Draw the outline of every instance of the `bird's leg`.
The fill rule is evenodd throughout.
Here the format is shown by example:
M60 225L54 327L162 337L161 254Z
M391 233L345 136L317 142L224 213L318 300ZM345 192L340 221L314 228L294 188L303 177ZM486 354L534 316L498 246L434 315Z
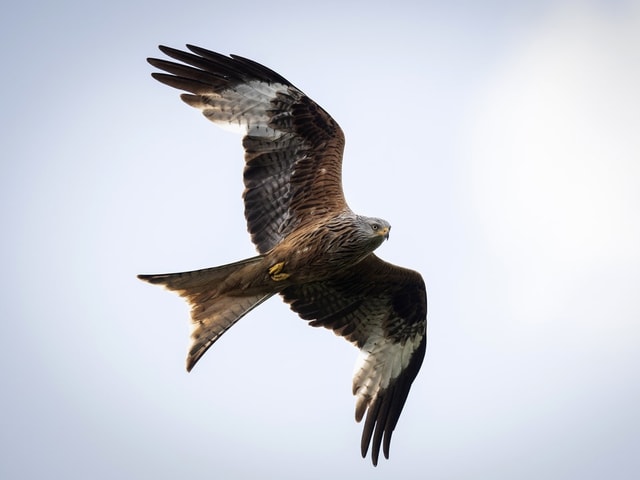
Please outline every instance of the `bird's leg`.
M268 269L268 272L273 281L282 281L288 279L291 274L283 272L285 262L280 262L275 264Z

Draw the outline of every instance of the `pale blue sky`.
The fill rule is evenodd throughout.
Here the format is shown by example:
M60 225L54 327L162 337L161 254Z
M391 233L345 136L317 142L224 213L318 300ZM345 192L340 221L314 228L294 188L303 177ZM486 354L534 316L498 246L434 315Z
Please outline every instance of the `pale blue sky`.
M0 354L3 384L0 406L0 478L229 478L632 479L640 469L640 127L640 7L637 2L388 2L271 2L254 6L230 2L21 2L0 17L2 59L0 192L3 232ZM222 131L180 101L177 92L152 80L145 57L158 55L158 43L181 47L186 43L252 58L280 72L330 112L346 132L345 191L354 211L388 219L393 226L392 239L378 250L384 259L421 271L427 283L430 303L427 356L394 435L390 458L375 469L358 455L361 426L354 422L350 380L357 350L327 331L310 328L276 298L251 313L211 349L190 375L183 370L189 332L187 307L178 297L138 281L136 273L187 270L231 262L254 254L242 215L242 152L239 136Z

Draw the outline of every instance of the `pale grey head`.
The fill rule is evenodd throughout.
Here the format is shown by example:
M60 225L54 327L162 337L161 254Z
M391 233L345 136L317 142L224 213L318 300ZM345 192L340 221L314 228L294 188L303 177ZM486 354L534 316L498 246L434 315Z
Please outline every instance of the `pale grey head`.
M362 239L367 239L367 243L371 245L371 250L375 249L382 244L384 240L388 240L391 226L386 220L374 217L369 217L358 215L356 217L359 232Z

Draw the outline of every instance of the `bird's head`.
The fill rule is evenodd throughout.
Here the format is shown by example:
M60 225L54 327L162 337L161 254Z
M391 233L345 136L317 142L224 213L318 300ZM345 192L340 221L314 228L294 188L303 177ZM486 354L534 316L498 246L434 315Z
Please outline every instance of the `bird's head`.
M389 223L383 219L372 217L366 217L360 216L361 226L367 236L376 242L376 247L380 245L384 240L388 240L391 227Z

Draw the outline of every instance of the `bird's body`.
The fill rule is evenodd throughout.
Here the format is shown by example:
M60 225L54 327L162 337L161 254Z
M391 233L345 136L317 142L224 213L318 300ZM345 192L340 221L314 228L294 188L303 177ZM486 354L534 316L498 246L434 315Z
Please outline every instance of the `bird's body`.
M389 264L376 257L372 252L389 236L390 224L384 220L355 214L347 206L341 186L341 165L344 137L339 126L325 111L280 75L250 60L235 56L228 57L190 45L191 54L161 46L161 51L184 64L149 58L151 64L169 73L153 73L154 77L162 82L191 93L181 96L186 103L202 110L205 116L216 123L240 126L247 132L242 142L245 148L244 197L248 229L260 255L228 265L189 272L139 276L142 280L162 285L184 297L191 304L192 344L187 360L187 370L191 369L213 343L240 318L275 294L280 294L293 310L312 325L327 327L356 345L361 353L354 378L353 392L356 396L356 418L359 422L368 411L362 439L362 456L373 443L372 459L376 465L381 444L387 457L390 439L410 388L424 357L426 342L426 290L421 276L416 272Z
M274 265L282 262L287 274L292 276L290 280L296 283L307 283L313 281L320 281L332 276L341 269L346 268L359 262L375 250L388 236L390 227L386 221L379 219L357 216L349 212L329 219L315 228L295 231L284 239L266 255ZM346 234L347 230L355 233L350 235Z

